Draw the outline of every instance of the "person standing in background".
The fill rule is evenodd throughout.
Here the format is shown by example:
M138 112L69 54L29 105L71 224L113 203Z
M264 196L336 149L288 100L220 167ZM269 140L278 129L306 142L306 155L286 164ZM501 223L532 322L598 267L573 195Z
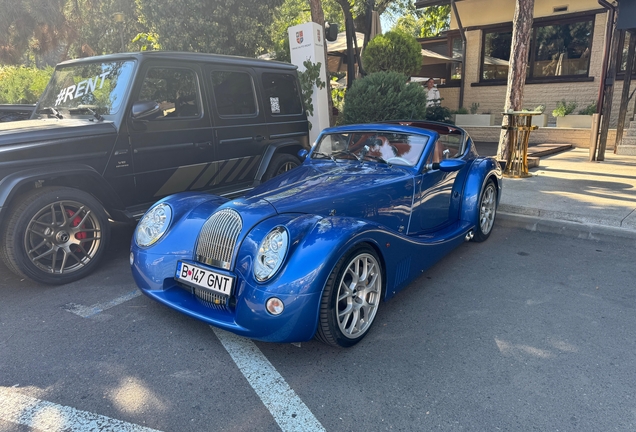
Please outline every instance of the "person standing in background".
M427 98L426 107L430 107L442 104L441 103L441 97L439 91L435 86L433 78L429 78L426 83L427 91Z

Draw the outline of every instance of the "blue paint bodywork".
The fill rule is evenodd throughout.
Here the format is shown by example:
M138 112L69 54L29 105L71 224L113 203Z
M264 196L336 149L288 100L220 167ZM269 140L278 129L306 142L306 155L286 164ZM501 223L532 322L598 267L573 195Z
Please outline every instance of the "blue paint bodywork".
M489 178L495 182L499 198L501 194L501 171L494 157L478 157L471 139L459 128L451 128L464 141L464 150L454 158L463 161L455 171L447 172L426 167L439 135L435 130L397 124L351 125L327 129L320 134L371 131L418 135L429 139L419 162L414 167L391 165L372 161L317 159L310 153L301 166L260 185L242 198L231 200L203 193L183 193L167 197L160 201L169 204L173 211L170 228L163 238L149 248L140 248L133 239L131 248L134 260L132 270L136 283L146 295L179 311L218 327L255 339L278 342L308 341L316 333L321 296L327 279L342 256L354 246L365 242L376 250L384 270L384 300L392 297L428 268L461 243L478 222L478 204L480 195ZM243 222L229 271L213 268L194 261L194 252L199 232L209 216L222 207L239 211ZM174 274L179 259L236 278L233 307L214 308L200 302L192 293L175 283ZM268 232L278 226L284 226L289 234L289 249L281 269L266 283L257 282L253 271L254 259L259 245ZM286 308L281 315L273 316L265 310L265 301L274 296L282 300Z

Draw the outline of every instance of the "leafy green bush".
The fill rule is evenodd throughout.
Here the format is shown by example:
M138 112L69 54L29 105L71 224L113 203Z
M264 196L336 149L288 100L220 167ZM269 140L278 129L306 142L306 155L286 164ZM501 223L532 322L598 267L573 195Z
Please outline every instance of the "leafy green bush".
M591 115L596 113L597 111L597 103L595 102L591 102L590 104L583 109L578 112L579 115Z
M556 102L556 108L552 112L553 117L562 117L571 114L575 110L577 106L577 102L566 102L564 98L563 100Z
M443 107L440 105L433 105L435 106L430 106L426 108L425 119L431 121L444 122L442 123L454 124L451 118L451 111L447 108Z
M9 104L35 104L44 90L53 72L52 66L46 69L29 68L22 66L4 66L0 68L0 103Z
M469 114L469 110L468 109L464 107L461 107L456 110L452 111L451 114L458 114L462 115Z
M305 60L303 63L306 71L298 72L304 106L306 110L307 115L313 116L314 109L312 101L313 91L314 84L317 88L321 89L325 87L326 83L320 79L321 62L313 63L309 60ZM313 128L311 122L309 122L309 129Z
M364 123L393 120L422 119L426 117L426 91L420 84L406 82L407 77L401 73L393 72L377 72L360 79L355 80L345 94L342 120L342 124Z
M420 69L422 60L421 51L421 47L414 36L398 31L391 31L381 35L378 35L372 39L362 53L362 63L366 73L385 72L391 71L401 73L409 77Z

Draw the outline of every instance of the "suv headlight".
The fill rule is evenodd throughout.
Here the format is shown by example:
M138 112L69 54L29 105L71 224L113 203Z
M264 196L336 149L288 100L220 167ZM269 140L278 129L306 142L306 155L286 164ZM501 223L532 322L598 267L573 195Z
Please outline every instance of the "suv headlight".
M259 246L255 262L254 271L255 278L261 282L265 281L274 276L281 266L285 258L288 249L289 241L289 235L284 227L278 226L269 232L265 237Z
M147 247L157 242L165 233L170 225L172 216L172 209L168 204L162 203L151 208L142 218L137 226L135 233L135 240L138 246L143 247Z

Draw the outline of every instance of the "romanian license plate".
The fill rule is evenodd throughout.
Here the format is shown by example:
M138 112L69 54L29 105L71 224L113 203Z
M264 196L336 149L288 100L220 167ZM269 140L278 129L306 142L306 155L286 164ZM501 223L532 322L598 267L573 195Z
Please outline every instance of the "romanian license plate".
M234 278L190 264L178 261L175 278L189 285L192 285L213 291L217 293L229 296L232 293Z

